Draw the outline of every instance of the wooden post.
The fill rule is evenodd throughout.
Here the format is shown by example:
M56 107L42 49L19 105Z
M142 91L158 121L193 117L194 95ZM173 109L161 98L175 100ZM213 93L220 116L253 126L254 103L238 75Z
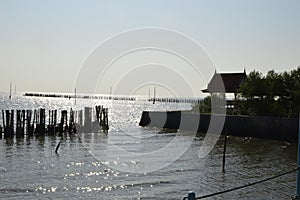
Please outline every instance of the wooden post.
M45 133L45 123L46 119L45 121L46 116L45 113L45 109L40 109L40 121L39 119L40 123L40 134L44 135Z
M36 127L38 115L37 110L34 110L33 117L33 122L32 124L33 130L34 135L36 131Z
M60 134L64 133L66 132L68 128L67 121L67 110L62 110L61 113L60 129Z
M55 152L57 154L58 154L58 150L60 146L61 142L60 141L56 147Z
M42 128L41 126L43 134L45 133L46 118L45 109L40 109L40 122L42 126Z
M14 136L14 110L11 110L10 119L10 126L9 126L11 138L12 137Z
M35 134L40 136L45 134L45 125L46 125L45 123L46 119L45 121L46 116L45 113L45 109L39 109L36 116L36 125Z
M99 124L100 124L101 119L100 118L100 112L102 112L98 109L101 107L96 105L95 107L96 113L96 117Z
M51 121L52 118L51 113L52 115L51 110L49 110L48 114L49 112L48 117L48 128L51 127L52 123L51 124L52 119Z
M34 121L31 125L32 111L33 110L27 110L26 113L26 125L27 129L26 133L29 137L33 136L34 130L34 123L33 125Z
M108 129L108 109L103 107L104 106L98 105L100 106L95 106L96 113L96 117L99 124L103 131L107 131Z
M6 128L5 117L4 110L2 110L2 117L3 127L4 133Z
M74 118L74 112L71 107L70 113L69 126L69 134L74 133L76 133L76 130Z
M26 120L25 115L26 117L25 112L26 114L25 110L22 110L22 133L24 137L25 131L25 122Z
M35 125L34 134L37 134L39 127L39 114L38 110L35 110L35 111L34 115L35 113L34 118L34 123Z
M3 120L4 130L4 138L13 138L14 134L14 110L8 111L10 110L6 110L5 112L5 116L4 117L4 112L2 111Z
M83 110L81 110L79 111L78 120L79 126L82 127L83 125Z
M9 133L9 121L10 117L9 114L10 116L9 110L5 110L5 115L3 115L4 129L4 138L8 138L10 134Z
M54 126L58 125L57 124L57 110L55 110L54 113Z
M55 133L54 118L54 110L49 110L49 119L48 117L49 121L48 119L47 133L50 135L54 135Z
M21 136L21 123L20 110L17 110L16 113L16 137L19 138L17 137Z
M24 110L20 111L22 110L17 110L16 115L16 135L17 139L19 137L24 137L24 133L25 117L25 112Z
M87 107L85 107L84 110L84 131L87 132L91 132L92 128L92 114L91 110L92 112L91 108Z
M105 119L104 117L105 124L104 122L105 126L105 129L108 130L109 129L108 122L108 108L105 108Z

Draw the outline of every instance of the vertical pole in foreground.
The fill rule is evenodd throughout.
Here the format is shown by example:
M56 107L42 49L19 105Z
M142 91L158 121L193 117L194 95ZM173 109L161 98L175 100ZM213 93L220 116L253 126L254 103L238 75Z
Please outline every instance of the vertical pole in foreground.
M227 138L227 131L225 131L224 139L224 143L223 156L222 168L222 172L225 173L225 164L226 152Z
M296 191L296 195L295 199L300 199L300 175L299 168L297 171L297 180L296 184L297 182ZM298 132L298 158L297 167L298 169L300 166L300 113L299 115L299 120L298 124L299 122L298 127L299 125Z

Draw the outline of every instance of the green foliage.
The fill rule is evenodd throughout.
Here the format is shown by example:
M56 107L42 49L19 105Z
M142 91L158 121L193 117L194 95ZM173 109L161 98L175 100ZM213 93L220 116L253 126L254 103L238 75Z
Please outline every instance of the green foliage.
M289 72L278 73L273 70L269 71L264 77L260 72L253 70L255 71L250 72L245 81L240 86L235 104L236 106L232 109L227 109L227 114L241 115L264 116L296 117L298 117L300 112L300 65L298 68ZM207 113L212 113L212 105L218 108L216 113L221 109L225 96L223 95L214 93L210 96L206 97L195 106L193 110L194 112Z
M208 96L206 97L202 100L199 102L198 107L200 113L210 113L211 111L211 98L212 97Z
M289 72L277 73L272 70L268 72L266 76L262 76L262 74L256 71L250 72L245 81L241 85L239 91L239 107L237 108L240 113L251 115L278 116L285 117L298 117L300 110L300 66L298 68Z
M197 104L196 105L193 109L192 111L196 112L205 113L210 113L212 112L216 114L219 113L225 113L224 106L226 102L225 101L225 94L215 93L211 95L213 96L208 96L206 97ZM213 104L213 108L212 106Z
M240 92L242 92L244 97L248 99L253 99L256 97L260 97L258 98L262 99L265 93L266 89L266 82L264 78L262 78L262 74L257 71L252 71L247 77L246 81L243 82L240 86Z

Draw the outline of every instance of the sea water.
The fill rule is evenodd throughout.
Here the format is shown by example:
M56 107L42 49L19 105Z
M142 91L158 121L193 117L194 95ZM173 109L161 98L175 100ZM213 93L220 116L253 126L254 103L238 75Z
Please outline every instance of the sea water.
M222 135L219 141L205 158L199 158L199 151L203 143L203 137L195 137L190 133L162 131L158 129L140 127L138 124L143 110L189 110L194 105L186 103L153 103L140 98L136 101L124 101L77 99L75 106L74 99L25 97L21 95L14 95L10 101L7 94L1 93L0 98L0 110L11 109L35 109L44 108L48 110L53 109L80 110L87 106L102 105L109 108L109 130L107 134L100 132L81 133L63 136L51 136L16 139L0 139L0 199L165 199L182 199L191 191L195 191L196 197L217 192L240 186L267 178L293 169L296 165L297 150L296 145L281 141L277 141L249 138L229 137L227 143L225 173L222 172L222 162L223 140ZM210 198L212 199L289 199L295 195L295 185L296 173L292 173L263 183ZM167 146L170 153L168 157L177 157L171 152L176 152L180 146L180 141L184 142L192 136L192 143L183 151L181 156L173 160L168 158L163 154L153 154L158 157L148 157L147 161L159 169L153 169L152 165L144 169L141 159L131 155L148 155L159 150L163 151ZM182 135L175 145L170 145L178 135ZM61 144L57 155L55 152L55 148L60 141ZM142 166L143 170L135 170ZM123 160L128 154L128 159ZM2 116L0 122L2 126ZM115 147L120 150L116 151Z

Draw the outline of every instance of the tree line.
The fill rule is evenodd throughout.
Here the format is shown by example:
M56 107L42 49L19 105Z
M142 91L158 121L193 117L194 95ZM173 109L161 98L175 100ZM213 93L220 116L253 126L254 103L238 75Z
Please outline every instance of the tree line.
M300 66L298 68L289 72L278 73L273 70L269 71L264 77L261 72L255 71L251 71L244 82L240 86L238 93L238 99L241 104L237 107L237 111L242 114L255 115L273 116L290 117L298 117L300 110Z
M233 109L227 109L227 114L247 115L254 116L268 116L291 117L298 117L300 112L300 65L298 68L287 72L287 71L280 73L270 70L265 76L261 73L255 70L250 72L245 80L241 84L237 92L236 98L234 103L235 105ZM211 112L211 102L218 98L223 98L223 96L218 94L213 94L205 98L197 106L197 107L201 113L207 113Z

